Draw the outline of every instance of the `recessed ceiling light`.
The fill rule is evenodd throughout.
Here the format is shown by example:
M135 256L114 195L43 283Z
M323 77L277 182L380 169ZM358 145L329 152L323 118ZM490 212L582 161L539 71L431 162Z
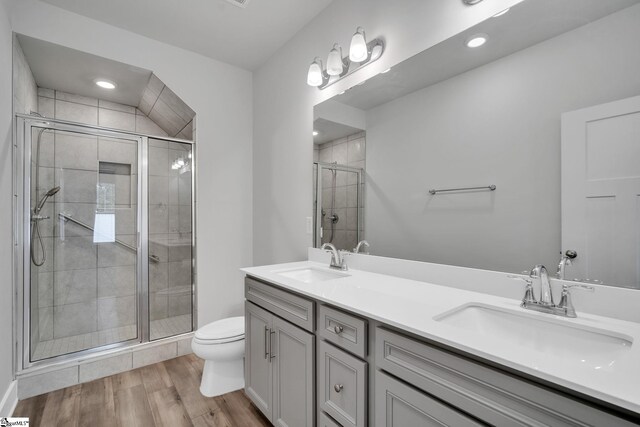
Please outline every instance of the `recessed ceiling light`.
M485 34L478 34L471 36L465 43L466 46L470 48L475 48L479 47L483 45L487 42L488 38L489 37Z
M113 82L108 80L100 79L99 79L95 81L95 83L96 85L104 89L114 89L116 88L116 84Z
M388 71L391 71L391 68L389 68L385 70L380 73L383 74L390 72Z
M492 16L494 17L498 17L503 15L507 13L510 9L511 8L508 8Z
M313 136L318 136L319 132L317 130L313 130Z

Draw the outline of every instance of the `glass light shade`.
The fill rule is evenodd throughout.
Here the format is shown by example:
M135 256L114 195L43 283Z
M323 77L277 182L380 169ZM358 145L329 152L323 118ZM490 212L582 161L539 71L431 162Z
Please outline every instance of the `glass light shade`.
M371 55L371 61L374 61L378 59L382 55L382 51L383 51L382 45L378 44L377 44L372 48Z
M322 69L320 60L316 58L311 64L308 71L307 82L308 85L316 87L321 85L323 82Z
M368 51L364 31L360 28L358 28L357 32L353 35L350 46L349 57L351 61L357 62L361 62L367 59L368 55Z
M336 76L342 74L343 72L342 52L340 46L336 44L330 52L327 59L327 73L331 76Z

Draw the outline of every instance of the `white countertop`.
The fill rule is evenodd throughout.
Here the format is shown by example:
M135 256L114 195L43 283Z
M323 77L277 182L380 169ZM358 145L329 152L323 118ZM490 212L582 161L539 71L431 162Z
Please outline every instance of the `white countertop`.
M347 272L350 276L312 283L305 283L282 276L278 272L309 267L329 270L325 264L309 261L246 268L241 270L248 275L274 283L283 288L381 322L499 364L585 394L640 414L640 324L579 312L576 319L563 318L520 308L517 300L387 275L351 269ZM586 328L602 328L632 338L633 344L619 353L614 362L598 364L584 363L557 356L557 352L532 349L517 344L509 345L500 337L483 336L433 319L437 316L466 304L482 304L522 313L545 320L552 316L555 322L566 322Z

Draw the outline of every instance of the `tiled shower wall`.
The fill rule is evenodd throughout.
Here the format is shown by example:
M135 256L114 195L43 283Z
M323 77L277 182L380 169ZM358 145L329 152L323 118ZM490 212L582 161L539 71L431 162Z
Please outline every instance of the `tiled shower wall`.
M152 73L139 105L139 109L162 127L165 132L170 136L188 140L192 140L194 129L194 122L195 112L158 78Z
M56 185L62 186L60 192L46 204L43 213L53 219L41 223L48 259L43 267L38 268L38 291L39 337L41 341L83 334L135 324L136 316L136 257L133 252L113 243L93 243L93 232L71 223L63 223L58 220L58 213L64 213L93 227L96 208L96 185L111 185L115 190L116 239L134 246L136 236L137 166L137 152L135 144L122 139L118 140L47 131L42 135L40 169L41 178L40 195ZM47 89L39 88L38 112L47 117L135 132L165 136L166 132L139 110L133 107ZM99 162L117 163L129 167L127 174L99 174ZM167 156L155 167L169 169Z
M356 174L338 171L336 175L335 198L334 210L340 219L334 226L332 243L339 249L351 250L358 244L357 230L360 223L361 237L363 239L363 214L362 197L360 209L358 206L358 190ZM335 163L365 170L366 141L364 131L350 136L314 146L314 162ZM331 171L325 171L322 178L322 209L326 214L323 219L323 234L322 243L330 242L331 237L331 222L328 218L331 214L332 183L333 177Z

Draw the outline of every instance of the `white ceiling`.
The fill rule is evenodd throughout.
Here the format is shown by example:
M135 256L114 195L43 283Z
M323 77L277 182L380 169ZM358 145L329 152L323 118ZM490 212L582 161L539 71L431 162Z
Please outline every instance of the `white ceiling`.
M48 3L87 17L118 27L231 64L253 71L262 64L333 0L251 0L245 10L221 0L193 0L187 1L163 0L42 0Z
M18 34L18 39L38 87L60 90L66 92L105 100L137 107L151 75L151 71L118 62L44 41ZM116 83L117 87L113 90L100 89L93 81L99 78L107 79Z

